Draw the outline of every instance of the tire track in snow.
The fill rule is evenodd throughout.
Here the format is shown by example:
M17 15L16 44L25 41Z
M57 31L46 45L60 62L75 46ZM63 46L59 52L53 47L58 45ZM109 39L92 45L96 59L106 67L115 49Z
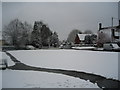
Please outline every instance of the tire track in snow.
M28 70L32 71L30 70L35 71L40 71L54 73L62 74L66 75L71 76L82 79L87 81L88 80L93 83L95 84L96 82L97 84L100 88L105 88L103 90L107 88L107 90L112 89L110 88L114 89L113 88L119 89L120 87L120 81L112 79L108 79L102 76L89 73L77 71L69 70L55 69L51 69L45 68L35 67L29 66L23 63L22 63L9 53L8 52L4 52L12 59L13 62L14 60L15 64L16 65L8 67L8 69L17 70Z

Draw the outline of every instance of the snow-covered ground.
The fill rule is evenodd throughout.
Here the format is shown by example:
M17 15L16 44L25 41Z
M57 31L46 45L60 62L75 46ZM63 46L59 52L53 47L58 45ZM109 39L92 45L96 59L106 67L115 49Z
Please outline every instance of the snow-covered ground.
M0 51L0 68L2 68L2 65L1 65L3 61L1 60L6 60L9 67L10 66L15 65L15 63L11 60L9 56L6 55L6 53ZM2 89L2 70L0 70L0 90Z
M93 84L88 81L81 80L81 79L68 76L59 74L51 73L44 72L30 71L20 71L8 70L4 70L3 73L3 77L2 88L100 88L95 84Z
M84 50L84 49L89 50L95 49L95 47L72 47L73 49Z
M6 60L8 65L8 66L12 66L16 64L11 60L9 56L7 56L5 52L0 52L0 64L1 64L3 59L3 61Z
M104 52L94 51L76 50L29 50L25 51L24 50L20 51L9 51L12 55L16 57L21 62L31 66L47 68L59 69L70 70L82 71L85 72L92 73L104 76L108 78L111 78L118 79L118 52Z

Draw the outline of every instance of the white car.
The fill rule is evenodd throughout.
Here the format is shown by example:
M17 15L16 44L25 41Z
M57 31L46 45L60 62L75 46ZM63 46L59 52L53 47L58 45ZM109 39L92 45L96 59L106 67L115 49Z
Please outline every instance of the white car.
M73 49L80 50L94 50L96 48L94 47L72 47Z
M31 50L35 50L35 47L31 45L27 45L26 48L26 49Z
M104 50L111 50L116 51L120 51L120 48L117 43L107 43L103 45Z

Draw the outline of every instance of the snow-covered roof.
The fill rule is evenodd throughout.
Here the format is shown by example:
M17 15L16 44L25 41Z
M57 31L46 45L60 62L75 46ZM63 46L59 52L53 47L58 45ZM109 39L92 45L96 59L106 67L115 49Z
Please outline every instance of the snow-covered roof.
M86 35L92 35L90 34L77 34L80 40L84 40Z

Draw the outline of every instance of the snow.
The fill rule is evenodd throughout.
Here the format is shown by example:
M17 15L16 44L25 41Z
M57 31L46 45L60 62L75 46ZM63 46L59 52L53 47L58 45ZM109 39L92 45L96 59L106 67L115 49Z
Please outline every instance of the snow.
M8 70L4 70L3 73L3 83L2 87L5 88L100 88L95 84L93 84L88 81L82 80L78 78L71 77L66 75L57 74L53 73L42 72L32 71L20 71Z
M117 48L115 49L120 48L117 44L112 44L114 48Z
M5 52L0 52L0 63L2 63L2 60L6 60L8 65L8 66L12 66L16 64L11 60L9 56L7 56Z
M71 47L74 49L94 49L96 47Z
M105 77L110 78L118 79L118 52L104 52L94 51L76 50L30 50L26 51L22 50L23 51L9 51L10 53L23 63L24 63L31 66L46 68L59 69L70 70L81 71L95 74L100 75Z
M2 64L2 60L6 60L9 67L10 66L15 65L13 61L11 60L9 56L8 56L3 52L0 51L0 64ZM0 90L2 89L2 70L0 70ZM0 69L2 66L3 65L0 65Z

